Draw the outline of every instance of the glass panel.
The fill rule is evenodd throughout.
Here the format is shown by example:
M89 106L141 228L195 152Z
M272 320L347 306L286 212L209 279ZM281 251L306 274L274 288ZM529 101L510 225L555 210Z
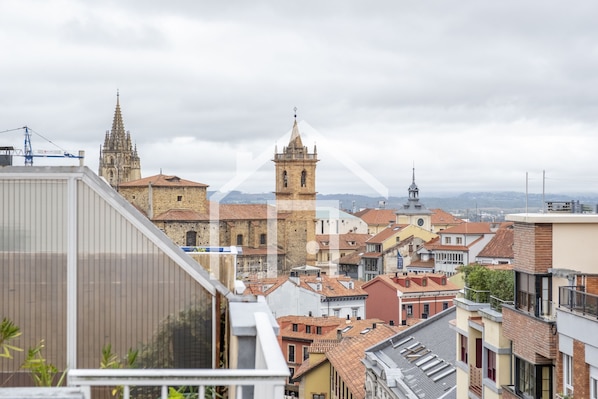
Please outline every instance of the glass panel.
M124 356L129 349L139 350L137 367L152 368L210 368L212 364L212 304L211 295L183 269L125 217L85 184L80 181L78 201L78 332L78 368L98 368L102 347L109 344L117 356Z
M31 385L31 378L27 372L20 370L20 366L24 361L27 349L35 346L43 339L45 347L42 353L47 360L61 369L65 368L66 322L65 314L66 302L66 263L67 241L66 229L67 223L66 182L62 180L0 180L0 317L9 317L20 329L22 334L15 343L18 347L25 348L25 352L13 352L14 359L10 360L0 361L0 386L6 386L5 381L10 380L8 386Z

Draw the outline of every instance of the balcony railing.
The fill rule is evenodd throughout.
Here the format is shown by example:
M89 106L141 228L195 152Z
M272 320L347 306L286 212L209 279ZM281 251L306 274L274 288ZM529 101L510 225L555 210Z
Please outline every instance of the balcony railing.
M506 301L494 296L490 296L490 305L492 309L498 312L502 312L502 309L504 305L514 305L514 301Z
M283 399L286 380L290 374L268 314L264 312L254 312L255 348L238 348L246 353L256 353L252 362L254 366L250 368L224 369L71 369L67 371L67 384L70 389L78 389L82 396L72 396L76 398L94 399L97 388L120 387L123 399L135 398L138 392L151 392L147 397L167 399L171 395L191 399L220 398L219 394L223 392L229 393L225 397L237 399ZM5 388L0 397L61 397L64 388ZM193 391L190 395L173 395L169 388L179 389L185 387L185 392ZM16 396L10 396L10 389L14 390Z
M465 286L463 290L464 290L464 298L473 302L480 303L489 303L490 301L490 291L482 290L477 290L469 288L470 287Z
M587 315L595 317L598 317L598 295L591 294L584 292L584 287L576 286L561 286L559 289L559 307L561 307Z

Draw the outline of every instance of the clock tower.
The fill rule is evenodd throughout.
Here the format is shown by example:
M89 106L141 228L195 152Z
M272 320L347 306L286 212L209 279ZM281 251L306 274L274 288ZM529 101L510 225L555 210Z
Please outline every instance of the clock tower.
M431 222L431 216L432 212L426 208L423 204L419 202L419 189L415 182L415 170L413 167L412 182L408 189L408 202L396 211L396 222L399 224L410 224L415 225L429 231L432 229Z

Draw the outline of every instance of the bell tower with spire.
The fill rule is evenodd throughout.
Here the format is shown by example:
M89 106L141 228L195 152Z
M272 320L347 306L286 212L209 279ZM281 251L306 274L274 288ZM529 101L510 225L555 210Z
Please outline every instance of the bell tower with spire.
M117 90L117 99L113 122L111 131L106 131L103 147L100 148L99 169L98 174L109 182L111 186L118 190L120 183L141 179L140 159L138 155L136 146L133 147L129 131L125 131L120 105L119 94Z
M408 189L408 202L396 211L396 224L410 224L418 226L426 230L431 231L431 216L432 212L426 208L423 204L419 202L419 189L415 181L415 169L413 166L412 175L412 182Z
M293 267L316 264L317 245L315 238L316 202L316 177L317 151L315 145L312 153L303 145L298 126L295 107L295 118L289 143L280 153L275 149L274 159L276 176L275 195L277 206L277 212L284 218L284 222L278 224L277 243L285 249L285 261L281 263L284 270L278 272L286 273Z

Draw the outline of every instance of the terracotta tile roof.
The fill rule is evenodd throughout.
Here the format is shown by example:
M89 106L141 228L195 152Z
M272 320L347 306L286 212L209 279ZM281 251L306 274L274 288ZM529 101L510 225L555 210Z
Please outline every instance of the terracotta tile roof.
M251 276L245 281L243 281L246 287L246 289L243 295L266 295L270 292L274 290L287 281L288 278L284 277L270 278L264 278L258 279Z
M386 274L377 276L363 285L364 290L372 289L370 286L381 283L386 285L405 294L414 293L436 292L451 291L458 291L460 288L447 279L444 274L420 273L407 273L407 275L399 273L396 277L394 273L390 275ZM405 287L405 280L410 279L409 287ZM426 285L424 286L420 281L425 277L426 279ZM440 284L441 278L445 278L445 285Z
M496 223L488 222L467 222L445 229L438 234L488 234L493 233L493 225L497 228L503 227L511 222Z
M369 225L380 225L389 224L392 220L393 224L396 220L396 210L388 209L376 209L368 208L355 213L354 215L360 218Z
M368 294L361 287L360 282L354 280L347 276L328 276L323 273L320 277L309 275L300 275L299 278L301 288L321 295L330 298L338 298L356 296L367 296ZM291 278L287 276L282 276L275 279L248 280L244 282L247 287L245 293L247 295L251 294L256 295L267 295L272 292ZM343 281L347 286L349 282L353 282L354 289L349 288L343 285ZM321 290L315 290L319 282Z
M316 240L320 246L321 249L325 249L335 244L338 238L338 248L332 248L343 250L356 250L360 247L364 246L367 239L368 239L372 236L368 234L348 233L347 234L331 235L316 235Z
M368 295L354 280L349 277L343 276L336 276L334 277L323 275L319 278L316 276L300 276L301 286L303 288L323 295L328 298L354 296L366 296ZM349 281L353 281L354 287L353 289L348 288L340 282L344 282L348 283ZM321 282L321 291L317 291L311 286L317 284Z
M508 258L513 259L514 257L513 247L514 241L514 232L511 225L499 229L494 236L483 249L479 252L478 257L501 258Z
M403 224L397 224L393 223L393 224L383 230L369 239L368 238L367 243L371 243L380 244L382 243L394 235L399 234L402 229L409 225Z
M346 255L340 258L338 262L339 264L352 265L359 265L360 262L363 254L365 251L365 247L361 247L356 250L356 251Z
M275 208L270 208L270 215L268 212L269 205L265 204L220 204L219 215L220 220L267 220L269 217L277 214Z
M293 376L293 380L297 381L306 373L316 368L320 365L324 363L328 362L327 356L323 355L316 358L315 360L313 356L311 356L307 359L303 360L300 367L296 370ZM311 345L310 347L310 353L311 351Z
M349 319L351 320L343 320L339 323L338 328L322 336L321 339L326 340L332 340L337 338L337 330L342 330L342 338L358 336L364 331L368 329L372 330L375 323L377 327L384 324L383 320L376 318L364 319L358 320L354 318ZM401 331L400 326L387 326L397 332Z
M378 325L377 328L369 330L367 333L343 339L340 344L326 354L329 361L336 370L352 394L354 399L365 399L365 367L361 360L365 357L365 350L370 347L396 334L398 332L386 325Z
M443 225L458 224L467 223L462 219L458 218L455 216L439 208L429 209L432 211L431 218L431 225Z
M179 178L178 176L172 175L167 175L160 174L128 182L120 183L120 187L136 187L147 186L151 183L155 187L208 187L208 185Z

